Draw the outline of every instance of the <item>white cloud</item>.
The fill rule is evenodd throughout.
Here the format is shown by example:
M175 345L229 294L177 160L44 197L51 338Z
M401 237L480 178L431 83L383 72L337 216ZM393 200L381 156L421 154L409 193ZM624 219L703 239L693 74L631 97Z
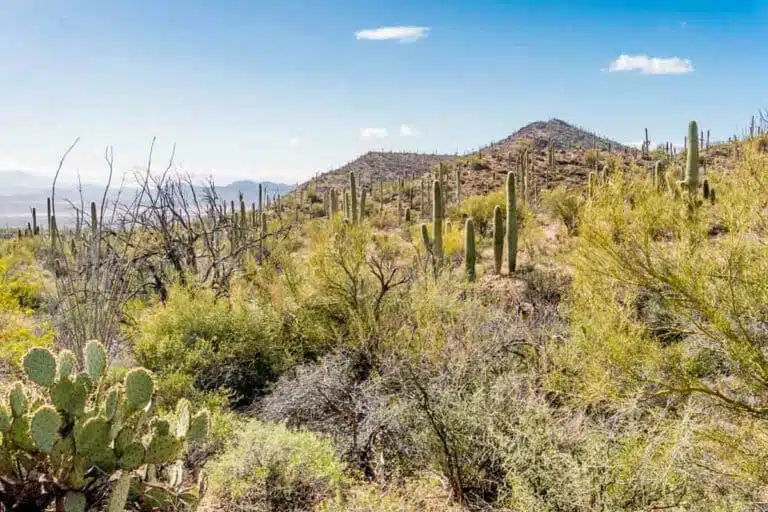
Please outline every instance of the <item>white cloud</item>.
M388 132L386 128L364 128L360 130L361 137L366 138L385 138L388 136Z
M665 58L649 57L646 55L630 55L622 54L616 60L612 62L608 70L610 72L638 71L643 74L659 75L674 74L683 74L692 72L694 69L690 60L677 57Z
M420 132L414 128L408 125L404 124L402 124L399 130L400 136L405 137L412 137L419 136Z
M417 26L400 26L398 27L382 27L374 29L369 29L361 30L355 33L356 39L361 40L397 40L401 42L413 42L427 37L429 31L429 27Z
M289 145L295 146L299 145L301 141L301 138L299 137L292 137L289 142L291 144Z

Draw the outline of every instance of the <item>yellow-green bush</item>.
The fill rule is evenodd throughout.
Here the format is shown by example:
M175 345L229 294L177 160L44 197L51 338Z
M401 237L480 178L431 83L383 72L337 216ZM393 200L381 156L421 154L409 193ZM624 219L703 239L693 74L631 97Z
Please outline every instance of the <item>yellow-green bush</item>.
M165 387L164 393L173 396L193 394L195 390L227 390L232 392L232 404L246 405L284 370L293 364L293 347L287 346L285 338L280 335L280 319L273 317L274 312L255 303L217 298L211 289L183 289L178 287L171 290L166 304L158 304L146 310L138 325L134 350L139 363L156 373Z
M585 204L580 220L578 248L570 261L575 270L570 316L574 343L558 350L559 363L578 376L565 384L574 397L591 406L616 410L641 401L651 411L663 396L665 407L684 415L697 440L696 449L688 454L696 463L712 469L704 479L732 475L730 485L752 484L765 487L768 476L759 460L768 452L768 429L754 418L764 418L768 405L768 359L764 347L768 332L765 306L768 302L768 250L764 242L768 234L763 212L768 211L768 195L754 192L768 190L768 156L746 147L746 159L728 174L708 176L719 197L716 205L698 204L686 195L676 200L666 191L657 191L647 178L623 173L612 177L596 196Z
M265 423L253 420L244 427L234 443L233 447L210 467L210 492L214 507L220 510L252 510L275 511L281 510L310 511L324 500L340 498L345 484L344 466L337 458L333 444L328 440L306 431L292 431L282 425Z

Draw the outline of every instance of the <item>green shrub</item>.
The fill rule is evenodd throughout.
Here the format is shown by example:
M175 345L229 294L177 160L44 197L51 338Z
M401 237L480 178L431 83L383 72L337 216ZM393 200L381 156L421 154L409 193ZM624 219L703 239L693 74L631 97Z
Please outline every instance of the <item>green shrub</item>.
M217 299L211 289L188 290L173 288L166 304L149 308L139 322L135 350L137 361L158 375L169 397L194 395L195 389L204 391L225 390L232 393L231 403L236 406L247 405L272 381L284 370L293 365L292 347L285 345L285 340L280 334L280 324L269 309L260 307L256 304L235 300Z
M305 431L292 431L282 425L263 423L253 419L238 435L233 447L210 467L210 492L219 510L310 511L323 500L339 496L344 486L344 465L337 459L332 442Z
M584 201L582 195L578 192L569 189L564 186L559 186L556 188L543 191L542 196L542 202L550 213L564 224L569 234L574 235L578 233L578 223L580 210Z

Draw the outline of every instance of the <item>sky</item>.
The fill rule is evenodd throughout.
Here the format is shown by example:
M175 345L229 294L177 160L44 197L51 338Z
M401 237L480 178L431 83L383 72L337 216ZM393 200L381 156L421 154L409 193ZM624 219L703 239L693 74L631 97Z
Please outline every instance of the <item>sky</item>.
M691 118L720 139L744 129L751 115L768 105L768 52L768 1L644 1L638 2L543 0L364 0L153 0L3 0L0 10L0 169L52 175L65 149L80 136L61 173L65 181L79 173L87 183L105 178L104 147L113 146L118 173L146 164L150 142L155 136L154 166L165 166L175 143L175 164L197 176L213 175L219 184L238 179L266 179L292 183L341 165L372 149L460 153L503 138L529 122L557 117L626 143L640 142L647 127L652 141L681 143Z

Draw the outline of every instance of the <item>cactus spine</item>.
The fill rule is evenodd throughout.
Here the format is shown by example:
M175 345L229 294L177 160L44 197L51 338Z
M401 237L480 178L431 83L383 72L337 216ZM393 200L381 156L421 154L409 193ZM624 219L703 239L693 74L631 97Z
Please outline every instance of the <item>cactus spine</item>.
M443 227L442 204L442 192L439 180L435 180L433 187L433 236L434 240L433 247L434 254L437 264L441 264L443 259Z
M494 240L494 268L496 274L500 274L502 265L504 242L504 232L502 212L501 206L496 205L494 209L493 242Z
M506 190L507 222L507 232L506 230L508 261L508 271L510 275L515 272L516 268L517 246L517 222L516 199L516 188L515 183L516 177L514 172L509 172L507 176Z
M687 161L686 170L686 177L688 190L691 195L697 194L699 175L699 171L698 167L699 163L699 148L698 137L699 135L696 121L690 121L689 125Z
M465 267L467 279L470 282L474 282L476 278L476 258L475 245L474 224L472 218L467 218L465 226Z

